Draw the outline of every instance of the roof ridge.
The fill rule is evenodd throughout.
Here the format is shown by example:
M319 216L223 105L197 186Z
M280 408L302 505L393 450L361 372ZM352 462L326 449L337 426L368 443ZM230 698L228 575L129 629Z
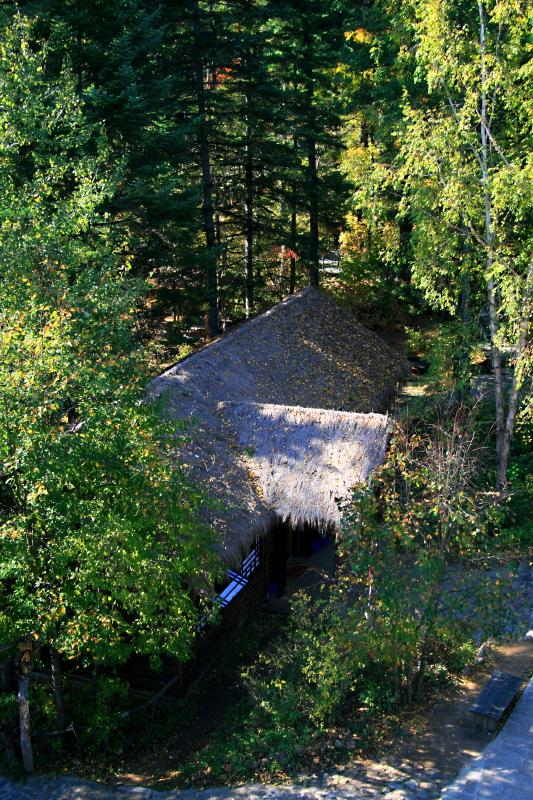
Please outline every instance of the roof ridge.
M295 294L290 295L265 311L250 319L246 320L234 330L220 336L212 342L208 342L198 350L182 359L174 364L155 378L162 378L170 374L184 363L191 360L204 353L208 350L215 351L230 340L235 338L259 324L287 307L294 302L300 300L310 294L316 293L326 297L325 293L315 287L309 286Z
M370 412L354 412L337 409L330 409L318 407L311 407L299 405L280 404L272 403L262 403L244 400L224 400L217 403L218 408L223 408L227 406L235 406L237 405L255 407L290 410L304 411L308 413L313 412L324 414L335 414L353 418L354 417L377 418L389 420L390 416L388 413Z

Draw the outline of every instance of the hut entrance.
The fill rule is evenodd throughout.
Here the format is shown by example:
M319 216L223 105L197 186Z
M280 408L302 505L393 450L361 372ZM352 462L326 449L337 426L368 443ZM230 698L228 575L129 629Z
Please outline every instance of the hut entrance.
M294 583L294 578L300 578L302 574L315 568L313 562L317 560L324 561L324 557L316 556L320 551L327 548L330 552L325 555L325 561L331 562L333 570L335 560L333 539L319 531L318 526L304 525L293 527L290 523L278 521L270 533L268 540L268 594L270 598L279 597L292 588L287 584Z
M279 597L285 592L287 581L287 564L290 553L291 544L290 539L290 526L280 521L273 529L269 537L270 541L268 569L268 593L269 597Z

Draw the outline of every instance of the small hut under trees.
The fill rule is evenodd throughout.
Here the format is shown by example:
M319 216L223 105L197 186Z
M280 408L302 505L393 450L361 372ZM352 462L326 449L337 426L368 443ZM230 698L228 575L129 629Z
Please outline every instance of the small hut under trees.
M265 598L269 586L283 588L286 563L291 555L307 555L318 537L337 533L340 521L339 505L350 497L354 485L367 479L374 467L384 460L390 423L384 412L392 399L403 370L402 358L380 338L359 324L354 317L321 291L310 287L243 325L163 373L151 384L155 396L163 395L167 415L187 423L187 431L178 451L183 465L212 500L204 517L219 537L220 553L228 568L228 584L220 589L224 623L218 634L238 621L245 609Z

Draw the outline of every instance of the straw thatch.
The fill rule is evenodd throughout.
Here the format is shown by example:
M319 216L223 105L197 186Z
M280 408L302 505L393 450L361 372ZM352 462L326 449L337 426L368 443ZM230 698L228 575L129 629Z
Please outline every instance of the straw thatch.
M382 459L386 444L386 417L373 413L384 409L392 397L404 366L396 353L378 337L358 324L355 319L327 296L314 289L304 290L168 370L151 384L154 395L164 394L169 416L189 422L189 440L180 446L179 457L194 479L202 485L214 502L205 511L206 520L221 534L223 556L228 563L237 564L257 535L266 532L277 517L324 526L339 522L335 498L345 499L354 484L367 478L371 469Z
M282 520L290 522L296 526L310 524L325 529L338 527L340 520L339 503L349 497L355 485L366 481L372 471L384 458L389 427L387 416L380 414L363 414L267 404L239 403L225 403L222 407L235 432L237 442L243 449L251 471L256 477L265 502Z

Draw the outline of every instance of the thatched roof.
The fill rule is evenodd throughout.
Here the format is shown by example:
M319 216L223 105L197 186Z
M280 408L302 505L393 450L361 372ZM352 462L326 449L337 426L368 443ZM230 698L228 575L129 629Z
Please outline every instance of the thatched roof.
M337 500L346 498L354 484L367 478L372 468L383 459L387 437L387 417L375 413L387 407L404 367L396 352L364 327L326 295L312 288L292 297L181 362L152 382L153 393L166 395L168 415L190 422L188 442L180 447L179 456L193 478L203 485L215 502L204 514L221 536L223 555L228 563L237 564L257 535L267 530L276 517L326 526L338 524Z
M320 528L336 528L340 522L339 502L347 498L355 485L366 481L374 467L383 461L387 442L388 418L381 414L364 414L268 404L240 403L225 403L222 407L235 432L238 445L243 448L251 471L258 481L265 502L280 518L296 525L313 524Z

